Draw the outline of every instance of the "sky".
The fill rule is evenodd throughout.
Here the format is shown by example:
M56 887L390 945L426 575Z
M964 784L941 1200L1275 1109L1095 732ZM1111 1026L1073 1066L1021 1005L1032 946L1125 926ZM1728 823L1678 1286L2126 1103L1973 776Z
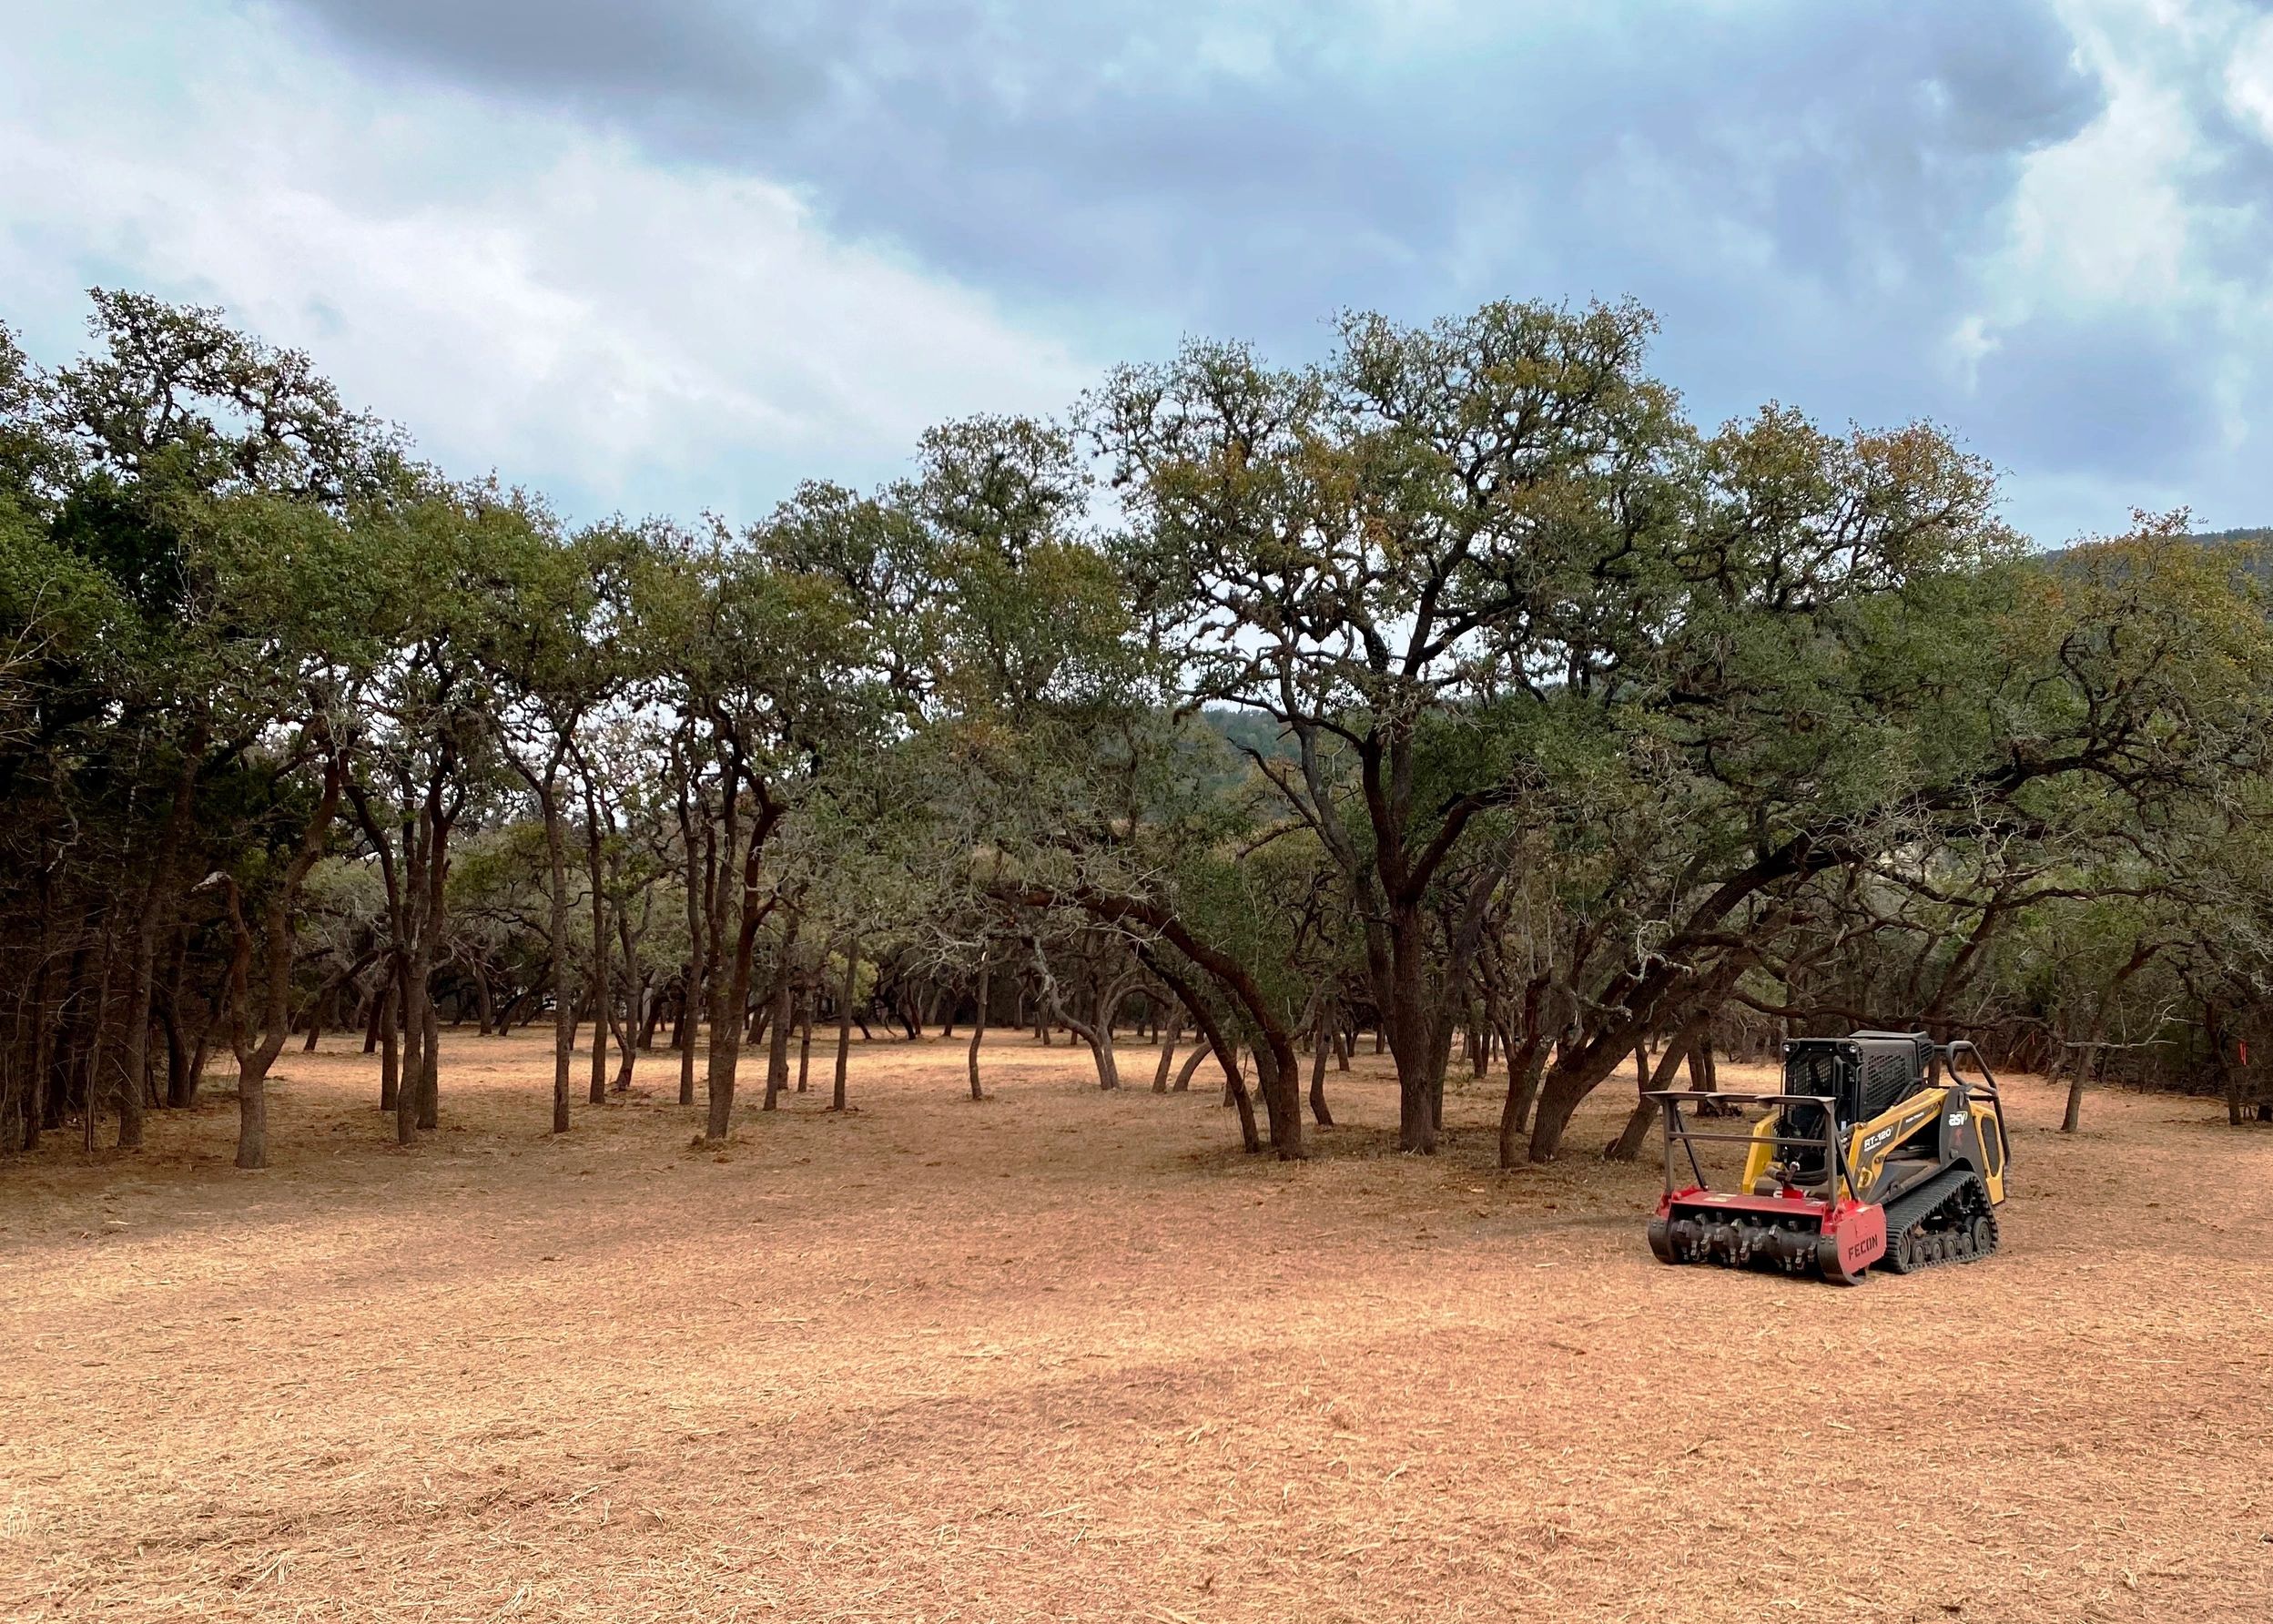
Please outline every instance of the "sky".
M0 318L51 365L82 348L88 286L125 286L225 308L242 327L310 352L348 398L402 424L443 468L545 490L566 513L757 516L806 477L867 485L903 472L924 426L972 412L1060 411L1114 362L1164 359L1186 335L1247 339L1290 364L1323 355L1338 310L1425 320L1497 299L1639 299L1663 324L1652 362L1706 426L1779 400L1835 427L1933 420L2003 471L2007 518L2045 545L2123 528L2132 509L2189 506L2202 529L2273 522L2273 0L0 0Z

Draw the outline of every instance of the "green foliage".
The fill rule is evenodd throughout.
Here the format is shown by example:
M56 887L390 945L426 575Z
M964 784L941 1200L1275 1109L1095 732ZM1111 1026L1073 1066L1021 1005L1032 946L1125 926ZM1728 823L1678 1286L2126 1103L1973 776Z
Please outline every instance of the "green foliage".
M1925 424L1835 435L1778 406L1706 431L1647 366L1653 319L1635 306L1499 302L1423 326L1352 313L1320 365L1282 370L1241 345L1195 341L1165 363L1116 370L1066 424L982 417L932 430L908 477L867 492L814 482L747 529L612 520L571 530L533 493L446 481L289 352L234 332L216 311L99 292L90 356L46 374L0 329L0 791L10 806L0 952L25 965L173 932L188 980L215 988L228 961L217 872L257 908L309 878L278 954L296 998L334 982L542 1000L595 979L594 913L624 1019L697 978L714 999L834 982L857 936L866 997L967 984L979 959L1079 1003L1184 985L1228 1035L1276 1055L1331 1010L1381 1023L1405 1083L1404 1142L1426 1150L1454 1028L1493 1024L1550 1067L1542 1125L1633 1048L1702 1009L1811 1021L1923 1019L2005 1040L2107 1047L2207 1066L2273 1008L2273 860L2268 854L2273 660L2260 550L2248 536L2190 540L2183 515L2141 519L2133 534L2031 557L1998 519L1991 471ZM1266 1064L1265 1103L1282 1152L1301 1139Z

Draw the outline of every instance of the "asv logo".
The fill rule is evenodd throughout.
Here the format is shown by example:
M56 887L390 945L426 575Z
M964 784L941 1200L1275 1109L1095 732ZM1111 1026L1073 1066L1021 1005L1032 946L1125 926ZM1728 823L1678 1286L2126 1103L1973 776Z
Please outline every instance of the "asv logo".
M1946 1120L1947 1125L1953 1127L1960 1127L1964 1125L1966 1120L1965 1114L1962 1112L1949 1114Z

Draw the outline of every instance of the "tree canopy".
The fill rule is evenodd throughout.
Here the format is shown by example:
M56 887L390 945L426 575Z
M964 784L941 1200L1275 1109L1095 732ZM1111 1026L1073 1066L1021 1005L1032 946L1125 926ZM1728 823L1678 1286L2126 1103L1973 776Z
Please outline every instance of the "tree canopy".
M752 520L562 522L539 494L450 478L396 430L345 405L308 358L234 330L218 311L98 291L86 357L47 371L0 329L0 936L12 999L0 1036L0 1133L17 1147L69 1124L138 1144L147 1111L192 1101L212 1052L235 1056L244 1166L265 1160L265 1079L294 1031L351 1025L380 1055L390 1129L407 1145L441 1119L441 1025L553 1023L555 1131L572 1130L580 1031L597 1104L661 1041L713 1139L732 1132L744 1049L766 1044L766 1107L787 1086L792 1027L989 1022L1071 1032L1106 1088L1123 1084L1112 1034L1134 1019L1212 1061L1249 1147L1300 1157L1330 1118L1324 1057L1377 1032L1399 1077L1401 1148L1436 1150L1454 1051L1505 1069L1501 1161L1560 1155L1574 1109L1640 1047L1689 1051L1860 1024L1923 1026L2072 1081L2122 1075L2222 1091L2236 1122L2265 1098L2273 1038L2273 660L2261 535L2191 539L2181 513L2040 556L2002 523L1993 471L1928 423L1834 433L1779 405L1708 430L1649 370L1648 311L1505 301L1419 326L1351 313L1324 360L1292 369L1214 340L1112 373L1058 421L973 418L925 435L906 477L866 492L814 482Z

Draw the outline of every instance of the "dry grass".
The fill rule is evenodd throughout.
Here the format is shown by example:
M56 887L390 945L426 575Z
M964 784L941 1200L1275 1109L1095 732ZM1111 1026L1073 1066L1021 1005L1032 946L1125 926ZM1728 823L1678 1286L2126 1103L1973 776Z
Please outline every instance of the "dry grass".
M548 1619L2273 1619L2273 1423L2268 1422L2273 1133L2226 1129L2204 1102L2106 1095L2068 1141L2046 1090L2023 1084L2006 1252L1987 1264L1846 1290L1653 1264L1640 1234L1656 1173L1578 1155L1553 1169L1491 1172L1488 1088L1455 1098L1450 1151L1430 1162L1385 1154L1395 1101L1375 1061L1331 1081L1342 1126L1304 1166L1243 1158L1212 1098L1143 1093L1099 1096L1078 1053L1015 1040L989 1051L992 1101L960 1100L960 1045L860 1045L847 1117L812 1095L741 1120L726 1154L695 1149L659 1056L634 1097L547 1137L543 1040L447 1040L443 1130L410 1153L385 1142L362 1055L286 1056L271 1172L229 1169L230 1101L154 1122L150 1152L85 1162L71 1147L0 1172L0 1609L29 1618ZM1603 1143L1624 1101L1605 1094L1573 1144Z

